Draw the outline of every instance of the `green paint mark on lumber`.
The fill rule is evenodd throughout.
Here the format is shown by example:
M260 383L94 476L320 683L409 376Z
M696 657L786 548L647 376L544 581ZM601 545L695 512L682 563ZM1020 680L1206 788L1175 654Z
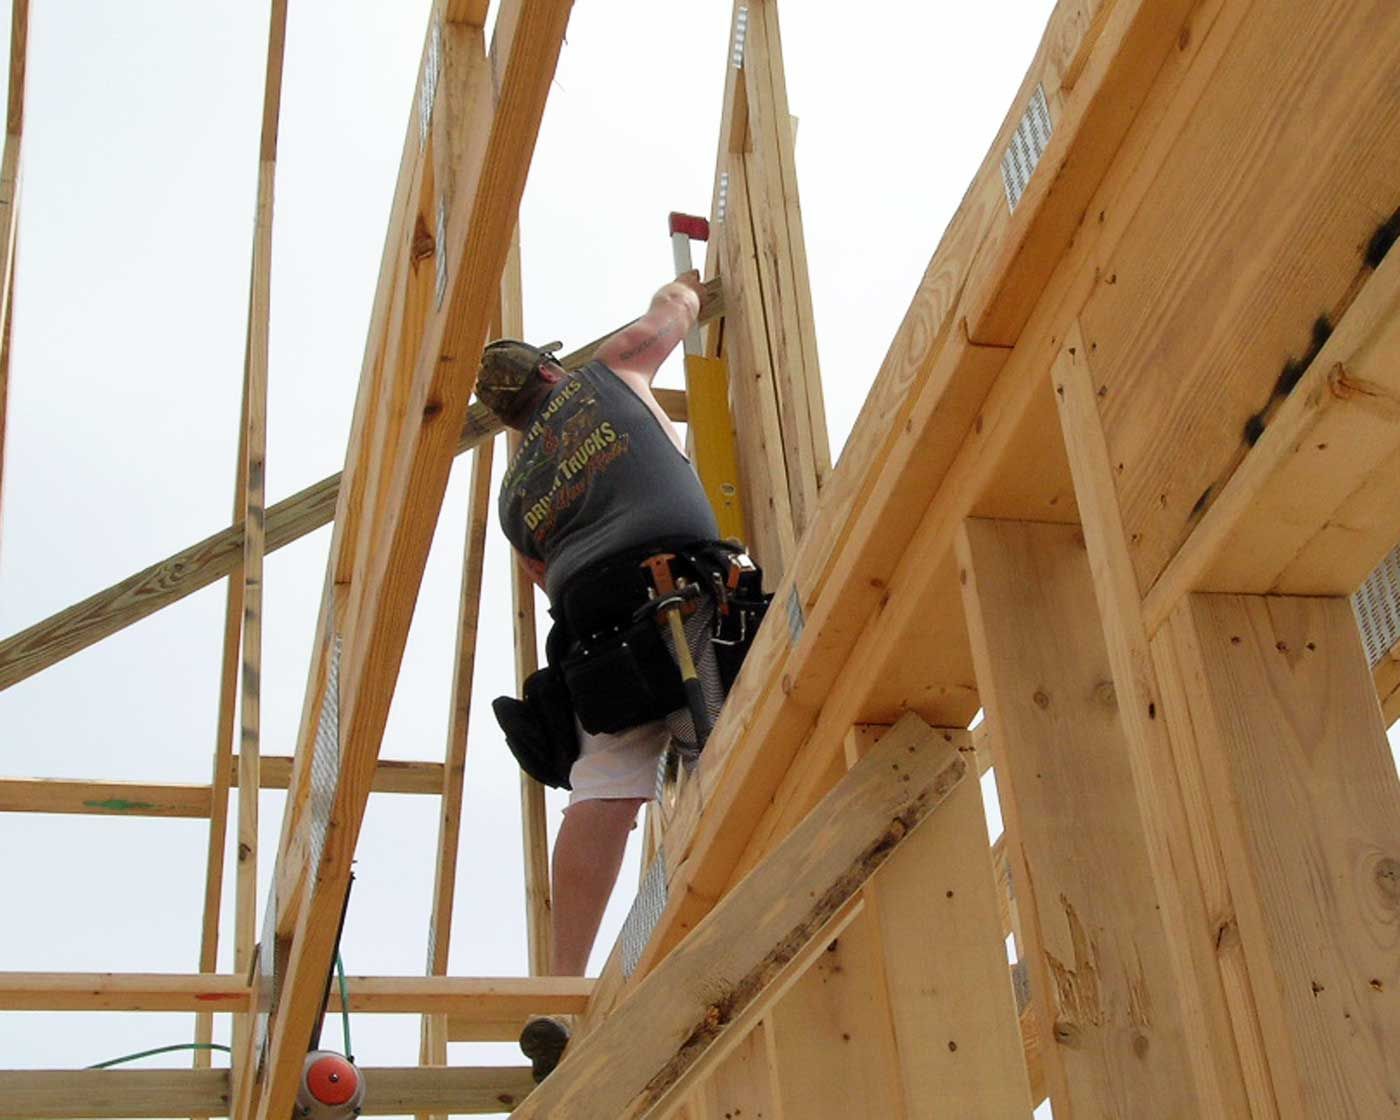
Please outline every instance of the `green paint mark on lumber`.
M83 802L86 807L104 811L121 812L135 812L155 810L159 807L153 803L141 801L133 801L121 798L110 798L106 800L91 800Z

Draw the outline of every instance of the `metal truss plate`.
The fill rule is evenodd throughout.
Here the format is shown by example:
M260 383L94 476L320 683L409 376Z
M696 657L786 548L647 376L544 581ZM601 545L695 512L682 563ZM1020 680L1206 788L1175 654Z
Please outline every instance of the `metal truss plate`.
M1004 187L1009 206L1013 212L1023 195L1051 137L1053 124L1042 86L1037 84L1025 113L1019 122L1001 162L1001 168Z
M1370 666L1375 667L1400 640L1400 545L1381 563L1356 592L1352 600Z

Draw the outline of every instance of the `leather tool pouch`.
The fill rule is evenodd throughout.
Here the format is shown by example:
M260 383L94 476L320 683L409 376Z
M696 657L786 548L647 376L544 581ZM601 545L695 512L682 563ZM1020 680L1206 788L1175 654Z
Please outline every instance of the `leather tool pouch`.
M649 615L623 629L589 639L575 648L562 664L563 675L573 699L578 722L590 733L618 732L659 718L687 704L680 673L662 640L657 621Z
M572 789L568 776L579 754L579 744L572 701L563 671L556 664L549 664L529 676L524 683L522 700L503 695L493 701L492 708L512 753L523 770L541 783L555 788ZM548 638L547 649L567 638L557 625Z

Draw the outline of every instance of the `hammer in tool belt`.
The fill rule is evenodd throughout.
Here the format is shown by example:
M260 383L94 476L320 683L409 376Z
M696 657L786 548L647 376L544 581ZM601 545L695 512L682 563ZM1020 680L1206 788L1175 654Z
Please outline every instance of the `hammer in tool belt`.
M685 634L682 620L687 601L701 593L700 586L673 579L671 564L675 554L661 553L644 560L644 566L649 569L657 597L652 606L658 617L665 616L673 641L674 651L695 731L697 748L703 748L711 731L711 726L700 680Z

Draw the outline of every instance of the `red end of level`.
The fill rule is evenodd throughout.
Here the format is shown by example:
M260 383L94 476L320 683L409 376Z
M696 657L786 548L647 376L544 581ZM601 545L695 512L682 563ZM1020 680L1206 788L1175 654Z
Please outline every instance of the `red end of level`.
M668 217L669 231L671 235L683 234L696 241L708 241L709 229L708 221L702 217L675 212L671 212Z

